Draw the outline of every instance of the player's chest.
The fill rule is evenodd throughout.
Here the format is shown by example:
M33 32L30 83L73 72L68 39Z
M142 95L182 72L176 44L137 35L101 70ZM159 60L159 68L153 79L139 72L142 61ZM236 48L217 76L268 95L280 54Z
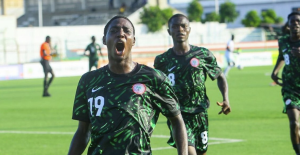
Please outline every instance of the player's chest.
M193 58L177 58L167 59L167 60L164 66L164 71L167 75L171 73L174 74L178 75L187 74L192 74L196 73L197 74L203 72L204 63L203 63L202 59L195 57L191 57Z
M90 102L97 102L106 103L106 106L111 107L113 107L119 104L126 104L132 102L137 102L143 99L143 100L149 98L154 87L150 85L149 86L149 81L145 80L139 81L134 80L132 81L121 81L117 80L115 81L103 80L103 81L93 84L89 86L85 93L87 101Z
M296 43L298 44L285 44L281 46L281 49L282 55L284 59L285 65L288 66L292 65L293 67L298 66L300 66L300 60L299 58L294 56L292 53L292 49L294 48L298 48L300 47L300 43Z

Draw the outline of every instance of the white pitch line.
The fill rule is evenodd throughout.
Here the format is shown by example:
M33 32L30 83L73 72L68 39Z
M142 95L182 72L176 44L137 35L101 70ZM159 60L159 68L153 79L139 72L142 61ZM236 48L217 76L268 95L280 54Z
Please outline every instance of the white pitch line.
M44 134L61 135L74 135L74 132L58 132L40 131L10 131L0 130L0 134ZM209 142L208 145L222 144L227 143L232 143L241 142L245 140L237 139L219 138L211 137L210 140L215 140L218 142ZM169 136L163 135L153 135L150 137L157 138L169 138ZM159 150L170 149L174 148L172 147L168 146L170 147L164 147L154 148L151 150Z

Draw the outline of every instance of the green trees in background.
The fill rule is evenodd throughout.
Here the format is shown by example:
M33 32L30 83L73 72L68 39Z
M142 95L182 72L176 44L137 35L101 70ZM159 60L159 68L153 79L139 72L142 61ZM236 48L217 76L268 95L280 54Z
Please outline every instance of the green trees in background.
M188 15L189 20L192 21L201 21L201 17L203 13L203 9L202 5L197 1L199 0L193 0L189 5L187 9Z
M173 11L171 8L163 9L158 8L160 7L154 6L150 6L152 7L147 7L143 8L143 10L140 15L141 23L147 25L149 32L156 32L162 29L163 25L165 25L168 21L168 19L173 15Z
M245 19L242 20L242 24L246 27L256 27L260 25L261 21L261 20L258 14L255 10L252 10L250 11L246 14Z
M220 21L220 17L216 12L212 12L208 14L206 14L205 20L206 22L213 21L218 21L216 22Z
M273 9L269 9L267 10L262 12L261 15L261 19L258 14L255 10L253 10L249 11L246 15L244 19L242 20L242 24L247 27L256 27L261 25L262 24L278 24L283 23L283 18L277 16L275 11Z
M227 2L221 4L220 7L219 14L220 12L220 22L223 23L234 22L234 21L239 15L239 14L236 10L236 5L233 3L229 1L225 1Z
M260 23L269 24L278 24L283 23L283 18L281 17L277 17L276 13L273 9L269 9L267 10L262 12L261 14L262 18L262 22Z

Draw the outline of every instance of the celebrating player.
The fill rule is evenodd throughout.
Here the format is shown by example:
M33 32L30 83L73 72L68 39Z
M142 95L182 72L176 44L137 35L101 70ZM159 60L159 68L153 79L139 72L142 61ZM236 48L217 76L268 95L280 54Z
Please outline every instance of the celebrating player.
M183 119L185 123L188 135L188 151L190 155L205 155L207 150L208 138L208 121L207 110L209 106L209 100L206 94L205 82L207 75L213 80L217 79L219 88L223 96L223 100L221 103L217 102L218 105L223 107L219 114L223 113L227 115L231 111L228 96L228 87L226 79L216 61L216 59L212 53L206 48L189 45L188 38L191 30L188 18L181 14L176 14L171 17L168 22L168 32L172 37L174 46L164 53L155 57L154 67L164 72L169 78L177 96L178 97ZM171 146L177 147L174 142L175 138L172 134L168 142ZM173 132L174 128L170 126L170 122L168 122L170 130Z
M294 12L288 15L288 25L290 29L290 35L286 35L279 39L279 54L274 68L271 77L274 81L278 85L282 86L281 93L282 91L283 100L284 104L283 113L286 113L289 119L290 123L290 135L293 147L297 155L300 155L300 137L299 133L300 99L300 13ZM282 73L282 82L279 81L278 73L281 68L281 64L285 64Z
M51 60L52 56L50 55L54 54L51 52L51 47L50 42L51 44L51 40L50 36L46 36L46 38L45 42L41 45L40 52L41 60L40 62L43 68L44 73L43 90L43 97L49 97L51 96L48 91L49 87L55 76L53 71L50 65L49 61ZM52 74L51 75L51 77L48 81L48 73Z
M178 150L178 154L187 154L187 135L176 96L173 90L169 80L162 72L132 61L131 50L135 43L135 30L133 25L129 19L123 16L114 16L106 25L104 29L103 44L107 45L109 64L99 69L87 73L82 76L78 85L74 103L72 118L79 121L78 128L73 138L69 151L69 155L81 154L84 150L89 141L91 134L91 143L88 150L88 154L99 155L111 155L138 154L151 155L150 139L160 112L168 118L172 125L174 136Z
M95 36L92 36L92 43L91 43L87 46L85 50L84 55L88 55L86 53L86 51L89 51L89 71L91 71L91 68L94 66L97 70L98 66L98 61L99 59L97 51L99 51L100 54L103 58L103 54L102 54L100 45L95 42L96 40Z

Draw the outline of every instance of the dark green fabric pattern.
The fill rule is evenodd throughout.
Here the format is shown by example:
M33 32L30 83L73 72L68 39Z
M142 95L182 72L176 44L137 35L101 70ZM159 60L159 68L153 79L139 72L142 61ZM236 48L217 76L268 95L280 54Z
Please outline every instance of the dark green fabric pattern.
M78 85L73 108L73 119L88 122L92 124L91 135L91 144L89 148L88 154L96 155L101 154L151 154L150 143L150 137L154 129L160 112L167 117L173 117L180 114L180 108L174 91L167 77L162 72L143 65L138 64L132 72L128 74L116 74L110 71L108 65L97 70L86 73L81 78Z
M221 68L217 64L216 58L214 56L208 49L191 45L190 51L184 55L179 56L174 53L172 47L166 52L160 55L155 58L154 67L160 70L166 74L169 78L176 94L179 100L181 111L185 113L196 114L205 111L209 106L209 100L206 94L206 90L205 83L207 75L214 81L221 73Z
M282 92L286 92L294 94L300 95L300 58L293 56L293 54L291 52L292 47L300 47L300 41L294 42L290 41L289 36L290 35L286 35L278 40L279 46L279 59L281 59L285 61L285 65L282 72L282 77L283 83Z
M93 61L98 60L98 53L96 52L101 51L101 48L99 44L95 43L96 44L90 43L86 48L85 52L86 51L88 50L90 53L89 57L90 61Z

